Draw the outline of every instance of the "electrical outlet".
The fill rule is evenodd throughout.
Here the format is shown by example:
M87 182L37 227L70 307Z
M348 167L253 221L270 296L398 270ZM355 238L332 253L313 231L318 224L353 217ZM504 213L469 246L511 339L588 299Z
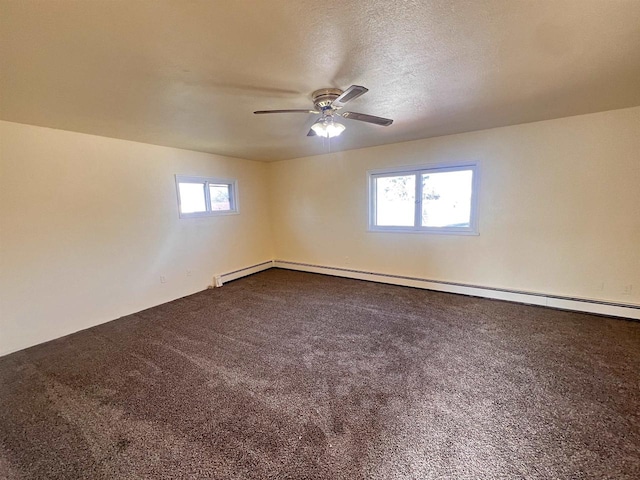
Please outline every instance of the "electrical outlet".
M161 275L160 278L160 282L162 283L166 283L166 277L163 275Z
M193 276L192 275L192 271L191 270L187 270L186 272L186 276L189 277Z
M632 291L633 285L629 284L628 285L624 285L622 289L622 294L625 295L631 295L632 293Z

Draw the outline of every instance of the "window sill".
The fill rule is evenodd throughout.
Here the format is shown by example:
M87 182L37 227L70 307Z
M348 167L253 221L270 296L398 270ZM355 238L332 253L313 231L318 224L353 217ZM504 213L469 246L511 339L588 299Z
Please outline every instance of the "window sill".
M409 227L405 228L401 227L369 227L367 230L368 233L401 233L424 234L449 235L462 236L480 236L479 232L475 230L442 229L435 229L437 228L429 229L424 228L418 229Z
M220 216L237 215L239 214L239 211L225 211L211 212L183 213L179 214L179 218L182 219L203 218Z

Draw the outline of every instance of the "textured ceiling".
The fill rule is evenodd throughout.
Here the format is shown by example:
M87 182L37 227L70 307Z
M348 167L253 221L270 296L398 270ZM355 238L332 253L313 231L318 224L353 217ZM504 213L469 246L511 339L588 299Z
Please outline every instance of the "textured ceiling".
M284 159L532 121L640 105L640 0L524 0L324 1L290 0L250 1L117 0L69 1L0 0L1 54L0 119L259 160ZM306 134L315 117L301 114L253 116L254 109L311 108L310 92L325 87L345 88L352 84L366 85L371 91L350 103L346 109L396 119L390 128L344 120L348 130L330 143Z

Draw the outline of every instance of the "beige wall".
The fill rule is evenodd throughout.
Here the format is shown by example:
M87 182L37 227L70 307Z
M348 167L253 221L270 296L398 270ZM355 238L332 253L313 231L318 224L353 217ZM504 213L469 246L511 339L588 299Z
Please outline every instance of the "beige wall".
M214 275L272 259L266 180L267 164L95 136L5 122L0 122L0 339L0 355L205 289ZM239 180L240 215L179 220L174 179L176 174L231 177ZM166 283L160 283L160 275L166 276Z
M269 173L276 259L466 283L476 285L640 304L640 107L455 135L272 163ZM367 232L367 170L393 166L463 161L475 160L481 163L479 210L480 236L459 236ZM622 294L625 285L633 285L631 294Z
M206 288L213 275L262 262L271 258L487 286L639 304L640 298L640 107L268 164L0 121L0 355L156 305ZM481 163L480 236L451 236L367 232L366 170L388 166L462 161L475 160ZM241 215L185 220L178 219L174 179L174 174L233 177L239 180ZM626 285L633 285L631 294L622 294Z

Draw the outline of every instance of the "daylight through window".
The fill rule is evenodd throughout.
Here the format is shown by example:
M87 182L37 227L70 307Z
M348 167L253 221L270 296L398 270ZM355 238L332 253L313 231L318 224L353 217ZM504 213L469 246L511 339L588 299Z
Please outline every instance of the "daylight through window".
M236 213L238 212L237 203L237 180L197 177L192 177L176 175L176 183L178 198L178 205L180 218L186 218Z
M370 210L369 229L375 231L402 231L459 234L478 234L476 205L477 189L477 164L461 164L458 165L409 167L400 169L388 169L369 172Z

